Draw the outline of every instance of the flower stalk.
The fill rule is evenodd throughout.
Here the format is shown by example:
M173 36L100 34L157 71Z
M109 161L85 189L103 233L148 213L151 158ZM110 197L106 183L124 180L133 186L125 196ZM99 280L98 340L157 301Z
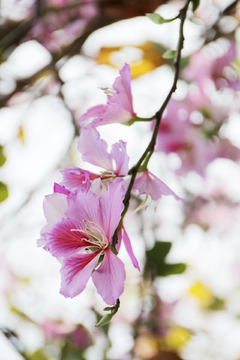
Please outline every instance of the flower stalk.
M157 135L160 125L162 116L165 109L172 95L175 91L177 87L177 83L179 75L180 67L181 56L181 52L183 48L184 40L184 35L183 30L188 8L191 0L187 0L183 8L181 9L177 18L180 20L179 37L176 51L173 64L174 70L174 77L172 86L167 95L165 100L160 108L156 113L151 119L156 119L156 121L151 140L150 141L146 149L142 155L139 160L129 171L129 173L131 176L130 182L128 187L123 201L124 209L121 215L121 219L114 233L112 240L112 247L115 248L118 241L118 237L117 236L118 232L121 228L123 223L123 219L128 209L132 190L134 183L136 177L142 164L144 163L144 167L146 167L154 151L156 140ZM146 158L148 160L145 162Z

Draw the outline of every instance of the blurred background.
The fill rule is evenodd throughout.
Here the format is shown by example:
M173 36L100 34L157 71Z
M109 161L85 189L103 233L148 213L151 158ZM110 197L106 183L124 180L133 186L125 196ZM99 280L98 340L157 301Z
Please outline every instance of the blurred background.
M149 200L141 211L133 213L144 198L133 196L125 224L141 269L140 274L132 265L124 249L120 249L120 258L124 261L127 274L120 309L109 324L101 328L95 328L105 305L90 281L82 294L73 299L68 299L59 294L61 264L35 243L45 222L42 205L44 196L53 192L53 182L61 182L61 168L72 166L98 171L82 161L77 145L79 134L78 119L89 107L106 102L106 96L100 88L111 87L124 63L130 64L132 73L133 110L141 117L150 117L159 109L173 81L172 59L162 57L167 49L175 50L178 40L179 20L161 25L153 24L144 14L155 12L166 18L174 18L184 5L184 1L136 0L1 0L0 8L0 225L0 360L130 360L204 360L240 360L240 113L240 53L240 7L238 1L218 0L200 0L200 7L193 13L190 7L184 27L185 41L177 90L164 113L155 151L149 164L149 170L163 181L178 195L186 200L184 205L171 197L164 197L157 202ZM130 127L117 124L100 127L101 136L111 145L121 139L126 141L131 166L139 159L151 138L152 123L136 123Z

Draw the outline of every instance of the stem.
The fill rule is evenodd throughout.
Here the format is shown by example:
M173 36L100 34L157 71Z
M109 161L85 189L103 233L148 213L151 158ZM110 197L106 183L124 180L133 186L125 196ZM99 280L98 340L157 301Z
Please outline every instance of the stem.
M131 176L130 182L123 201L124 207L118 227L116 229L112 239L112 246L114 249L118 241L117 233L122 227L123 219L128 209L131 195L131 191L137 174L141 165L147 156L148 161L149 161L154 151L155 144L158 131L160 126L162 115L172 95L175 91L177 87L177 82L179 75L181 55L181 52L183 48L184 38L183 32L183 28L186 17L188 7L191 0L187 0L184 6L180 11L178 17L180 19L179 38L176 52L173 64L174 70L174 77L172 86L165 100L160 108L152 118L156 120L155 126L153 132L152 137L146 149L137 163L130 169L129 173Z

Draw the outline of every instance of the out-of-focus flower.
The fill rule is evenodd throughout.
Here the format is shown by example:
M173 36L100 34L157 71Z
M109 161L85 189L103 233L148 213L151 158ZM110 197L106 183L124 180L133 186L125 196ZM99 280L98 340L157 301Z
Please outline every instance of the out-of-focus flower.
M209 104L208 112L205 108L200 113L199 109L195 108L193 103L189 103L187 100L179 102L171 100L168 105L166 111L163 116L161 124L158 133L155 151L162 151L166 153L177 153L181 160L181 166L175 171L179 175L183 175L192 170L204 177L207 165L217 158L227 158L235 161L240 158L240 150L231 144L229 140L218 137L218 132L223 121L223 115L226 116L225 112L219 115L219 123L215 123L211 115L212 108ZM200 116L201 120L200 124L192 122L194 115ZM207 118L204 119L205 111Z
M71 343L74 347L79 349L83 349L94 344L89 333L86 328L82 325L69 324L55 321L48 318L41 326L42 329L47 340L54 341L54 340L61 341L67 341Z
M35 22L33 26L29 31L28 38L35 38L48 50L53 53L71 44L79 37L83 34L90 21L92 21L98 14L98 0L96 1L87 0L82 3L78 4L76 2L69 0L48 0L45 6L48 7L57 8L57 11L46 11L46 14Z
M115 123L127 123L136 116L135 112L133 110L132 100L131 85L131 73L130 66L126 63L120 71L120 77L117 77L113 85L113 89L104 89L107 94L107 105L98 105L91 108L85 113L81 116L78 122L79 126L82 126L85 121L92 119L92 123L97 126Z
M217 42L210 45L206 48L204 48L193 54L190 58L190 64L183 70L182 75L185 80L197 82L198 85L201 92L206 95L207 89L209 86L209 80L213 83L216 89L224 88L229 87L235 90L240 90L240 84L239 77L232 67L232 63L236 58L236 46L234 42L225 40L224 42Z
M53 256L57 258L63 258L61 271L62 281L60 293L67 297L75 297L83 291L91 275L98 292L106 303L113 305L124 290L125 271L123 262L112 252L111 247L112 237L119 223L124 206L122 201L124 197L125 191L122 185L122 179L118 178L108 184L108 189L105 194L99 197L90 190L87 191L80 189L67 195L56 193L52 195L65 197L68 205L67 210L61 212L65 215L50 229L43 233L46 240L45 249L50 251ZM132 252L131 245L124 233L124 242L135 267L138 267L137 261ZM119 231L118 248L120 247L123 233Z

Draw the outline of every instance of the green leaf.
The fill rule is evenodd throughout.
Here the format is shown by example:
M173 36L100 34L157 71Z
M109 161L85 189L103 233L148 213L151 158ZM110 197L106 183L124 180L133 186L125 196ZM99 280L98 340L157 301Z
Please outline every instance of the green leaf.
M186 264L182 263L177 263L175 264L165 264L162 269L162 276L167 276L176 274L180 274L184 272L186 269Z
M156 24L160 24L160 25L162 24L171 22L177 18L177 17L170 19L165 19L158 14L154 13L146 13L146 15L150 20Z
M103 316L100 320L95 327L99 327L107 324L111 321L112 317L116 314L120 306L120 301L121 300L117 299L115 305L111 307L106 307L102 310L107 311L111 310L111 313Z
M41 349L38 349L38 350L34 352L31 356L31 360L49 360L49 357L48 357L43 353Z
M114 315L116 314L114 313L109 313L111 314L107 314L102 317L95 327L100 327L109 323Z
M3 166L6 160L6 156L5 158L3 151L3 146L0 145L0 167Z
M146 269L151 271L153 277L158 276L166 276L174 274L180 274L184 272L186 268L186 265L182 263L170 264L165 263L165 259L171 248L172 244L171 242L161 242L157 241L152 249L147 251L146 254L147 261L146 262Z
M194 12L197 8L199 6L200 0L193 0L191 1L192 3L192 11Z
M0 182L0 202L3 202L8 196L8 189L7 187L4 183Z
M225 308L225 301L217 297L214 297L213 301L212 302L209 306L208 309L215 311L224 310Z
M161 56L166 59L175 57L176 51L174 50L168 50Z

